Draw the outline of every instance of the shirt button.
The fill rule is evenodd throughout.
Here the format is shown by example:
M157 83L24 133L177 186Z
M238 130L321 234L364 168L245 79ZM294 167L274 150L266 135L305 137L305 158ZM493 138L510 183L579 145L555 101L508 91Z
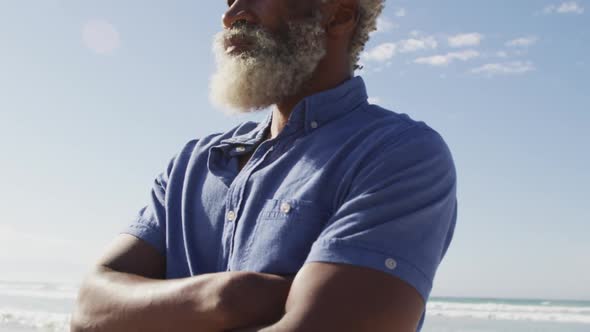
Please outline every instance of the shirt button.
M238 146L236 149L237 152L244 152L246 150L245 147L241 146Z
M290 212L291 208L291 205L287 203L283 203L280 208L282 212L286 214Z
M236 215L234 211L229 211L227 214L227 220L230 221L234 221L236 219Z
M312 121L310 124L311 128L314 129L318 128L318 123L316 121Z
M387 260L386 258L385 265L386 267L391 270L395 269L397 265L397 262L392 258L388 258Z

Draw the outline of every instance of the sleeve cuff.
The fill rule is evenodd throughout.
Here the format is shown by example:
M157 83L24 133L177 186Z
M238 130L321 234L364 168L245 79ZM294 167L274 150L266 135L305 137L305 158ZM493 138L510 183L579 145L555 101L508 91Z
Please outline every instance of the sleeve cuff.
M165 256L166 253L165 246L160 239L161 235L158 230L152 228L147 225L136 222L129 225L120 232L120 234L129 234L134 236L146 242L157 250L161 254Z
M432 286L432 281L421 271L408 262L401 258L371 249L352 243L348 243L340 239L317 240L312 247L305 263L314 262L320 262L341 263L370 268L378 270L394 276L400 279L413 287L418 291L425 303L427 302Z

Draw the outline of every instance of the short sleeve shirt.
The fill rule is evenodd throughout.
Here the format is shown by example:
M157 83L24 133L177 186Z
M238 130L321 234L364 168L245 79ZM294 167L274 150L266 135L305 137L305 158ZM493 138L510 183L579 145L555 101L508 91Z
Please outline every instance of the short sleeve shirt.
M261 123L245 122L228 131L192 140L183 147L155 179L147 203L123 232L134 235L152 245L166 258L167 278L179 278L224 271L250 271L292 276L307 262L331 262L367 267L395 276L415 288L426 303L430 294L436 271L450 244L457 219L456 174L452 156L442 137L425 123L368 103L365 85L361 77L354 77L335 88L304 98L293 110L285 127L275 139L265 140L272 118L272 111ZM238 156L252 152L251 158L240 172ZM423 325L423 314L418 330Z

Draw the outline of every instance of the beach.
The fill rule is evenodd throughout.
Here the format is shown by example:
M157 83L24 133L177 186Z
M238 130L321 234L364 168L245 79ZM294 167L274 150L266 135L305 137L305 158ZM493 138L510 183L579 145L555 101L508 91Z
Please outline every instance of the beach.
M422 332L490 332L494 331L519 332L590 332L590 301L578 301L539 299L504 299L441 297L432 297L427 306L427 316ZM78 286L72 284L4 282L0 282L0 332L67 332L70 314L74 306Z

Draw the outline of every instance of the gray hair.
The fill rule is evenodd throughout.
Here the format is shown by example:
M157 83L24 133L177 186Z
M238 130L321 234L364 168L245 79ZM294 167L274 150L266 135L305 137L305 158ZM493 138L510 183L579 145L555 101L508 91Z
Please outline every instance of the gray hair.
M358 64L362 52L369 38L370 33L377 30L377 20L384 8L385 4L385 0L359 0L359 13L358 24L351 40L350 49L350 54L351 72L361 67ZM334 0L319 0L320 3L326 3Z
M382 12L385 5L385 0L359 0L359 18L357 27L353 35L350 46L350 53L351 71L361 68L358 64L362 52L369 38L369 34L377 29L377 20Z

